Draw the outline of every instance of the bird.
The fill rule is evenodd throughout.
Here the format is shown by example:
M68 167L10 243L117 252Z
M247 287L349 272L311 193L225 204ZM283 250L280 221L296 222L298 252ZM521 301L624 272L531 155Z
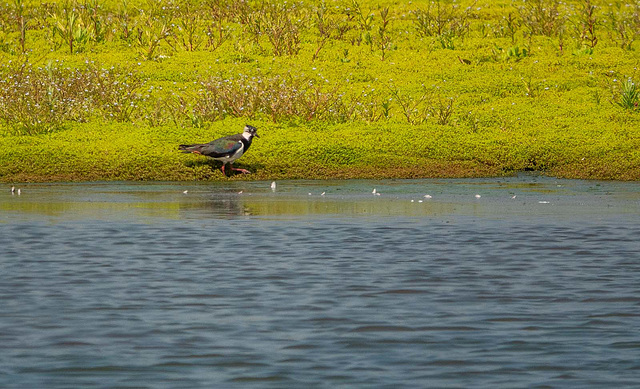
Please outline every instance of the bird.
M206 156L222 162L221 172L226 175L224 166L228 163L233 171L237 171L244 174L249 174L249 170L234 168L232 163L246 153L251 145L253 138L258 136L256 127L249 125L245 125L243 133L222 137L205 144L178 145L178 149L186 153L191 153Z
M458 59L462 64L471 65L472 62L470 60L462 58L459 56L458 55Z

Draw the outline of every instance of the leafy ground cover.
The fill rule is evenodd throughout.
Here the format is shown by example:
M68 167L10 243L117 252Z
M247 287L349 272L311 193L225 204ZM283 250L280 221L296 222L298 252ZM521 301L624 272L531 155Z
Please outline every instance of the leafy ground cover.
M318 2L202 0L162 1L78 1L50 2L13 0L0 4L0 181L119 180L224 180L216 162L177 152L177 144L200 142L239 132L245 123L256 126L261 137L236 164L255 172L232 179L320 178L463 177L503 175L529 169L563 177L636 180L640 178L640 69L640 1L418 1L410 2L347 0Z

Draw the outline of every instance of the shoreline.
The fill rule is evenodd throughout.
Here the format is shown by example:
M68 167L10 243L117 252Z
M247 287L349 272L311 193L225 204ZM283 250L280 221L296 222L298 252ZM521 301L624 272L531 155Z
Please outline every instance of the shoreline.
M153 127L133 124L89 123L72 123L64 130L38 135L0 136L0 182L167 181L228 181L300 179L389 179L503 177L526 171L561 178L633 181L640 180L640 128L612 126L603 133L593 128L534 128L509 131L491 126L474 133L463 127L430 124L411 126L390 121L377 125L365 123L282 125L260 120L247 120L240 118L212 123L205 128L183 128L172 126ZM220 171L221 163L202 156L181 153L176 148L183 143L204 143L219 137L236 133L247 123L257 126L259 135L248 152L235 162L234 166L247 169L254 174L224 177Z
M241 174L236 174L232 176L224 177L219 169L211 170L211 176L204 178L177 178L173 176L163 176L157 175L152 178L137 178L126 175L122 176L104 176L71 174L39 175L35 173L10 175L0 177L0 181L3 185L20 184L90 183L105 182L194 182L211 183L283 180L294 181L302 181L307 180L311 181L334 180L340 181L355 180L373 180L458 179L483 179L513 177L524 174L534 176L572 180L605 181L635 182L640 180L634 171L623 172L618 176L614 176L602 171L595 175L566 173L562 170L544 171L523 170L508 172L497 172L493 175L489 170L480 174L476 171L466 171L456 175L447 174L441 171L430 174L421 174L409 171L405 174L397 174L397 170L372 172L365 174L354 174L350 172L337 172L305 176L297 174L293 175L281 174L268 174L259 172L245 175ZM572 168L571 173L576 173Z

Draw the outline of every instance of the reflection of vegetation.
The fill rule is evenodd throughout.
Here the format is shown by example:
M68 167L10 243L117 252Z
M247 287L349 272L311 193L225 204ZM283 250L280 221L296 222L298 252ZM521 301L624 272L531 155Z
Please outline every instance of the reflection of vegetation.
M266 196L220 195L213 199L204 198L192 199L179 197L174 200L150 201L138 201L131 197L128 201L121 201L128 198L128 194L123 194L112 201L101 201L101 195L93 196L91 201L66 201L62 200L44 201L15 197L0 202L0 212L16 212L28 219L28 214L51 217L55 220L102 219L135 219L142 222L145 217L156 217L168 219L195 218L232 218L242 216L303 216L307 215L368 216L400 215L411 216L441 215L454 213L457 205L437 202L420 204L412 203L407 200L392 200L364 198L347 199L307 198L280 196Z
M224 179L206 163L175 152L175 145L193 139L205 141L238 131L249 120L266 134L241 161L255 166L259 174L243 179L285 177L372 177L507 174L519 170L547 169L562 175L608 178L637 178L640 171L640 119L630 84L623 93L611 88L619 80L636 79L640 31L640 5L636 2L534 0L523 2L479 0L408 2L349 0L329 3L313 2L205 0L145 1L95 0L46 3L28 0L12 0L0 5L0 180L105 179Z
M116 215L124 215L128 218L134 218L157 215L166 218L178 218L179 203L165 202L72 202L60 201L53 202L37 201L20 199L20 201L10 201L0 202L0 211L7 212L19 212L22 214L29 214L40 215L71 220L91 218L100 219L108 219Z
M290 199L282 201L265 200L245 200L244 204L251 215L260 216L294 216L317 215L333 215L346 217L355 216L430 216L451 214L456 212L457 205L446 203L412 203L407 200L389 200L373 199L326 200Z

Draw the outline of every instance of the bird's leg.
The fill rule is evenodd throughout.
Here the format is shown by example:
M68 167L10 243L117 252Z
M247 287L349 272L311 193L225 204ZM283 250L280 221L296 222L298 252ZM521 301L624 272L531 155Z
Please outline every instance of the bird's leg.
M225 165L227 165L223 162L221 169L221 170L224 176L225 175L226 177L225 169Z
M230 164L230 168L231 166L232 171L237 171L243 174L250 174L251 172L245 169L235 168L233 166L231 162Z

